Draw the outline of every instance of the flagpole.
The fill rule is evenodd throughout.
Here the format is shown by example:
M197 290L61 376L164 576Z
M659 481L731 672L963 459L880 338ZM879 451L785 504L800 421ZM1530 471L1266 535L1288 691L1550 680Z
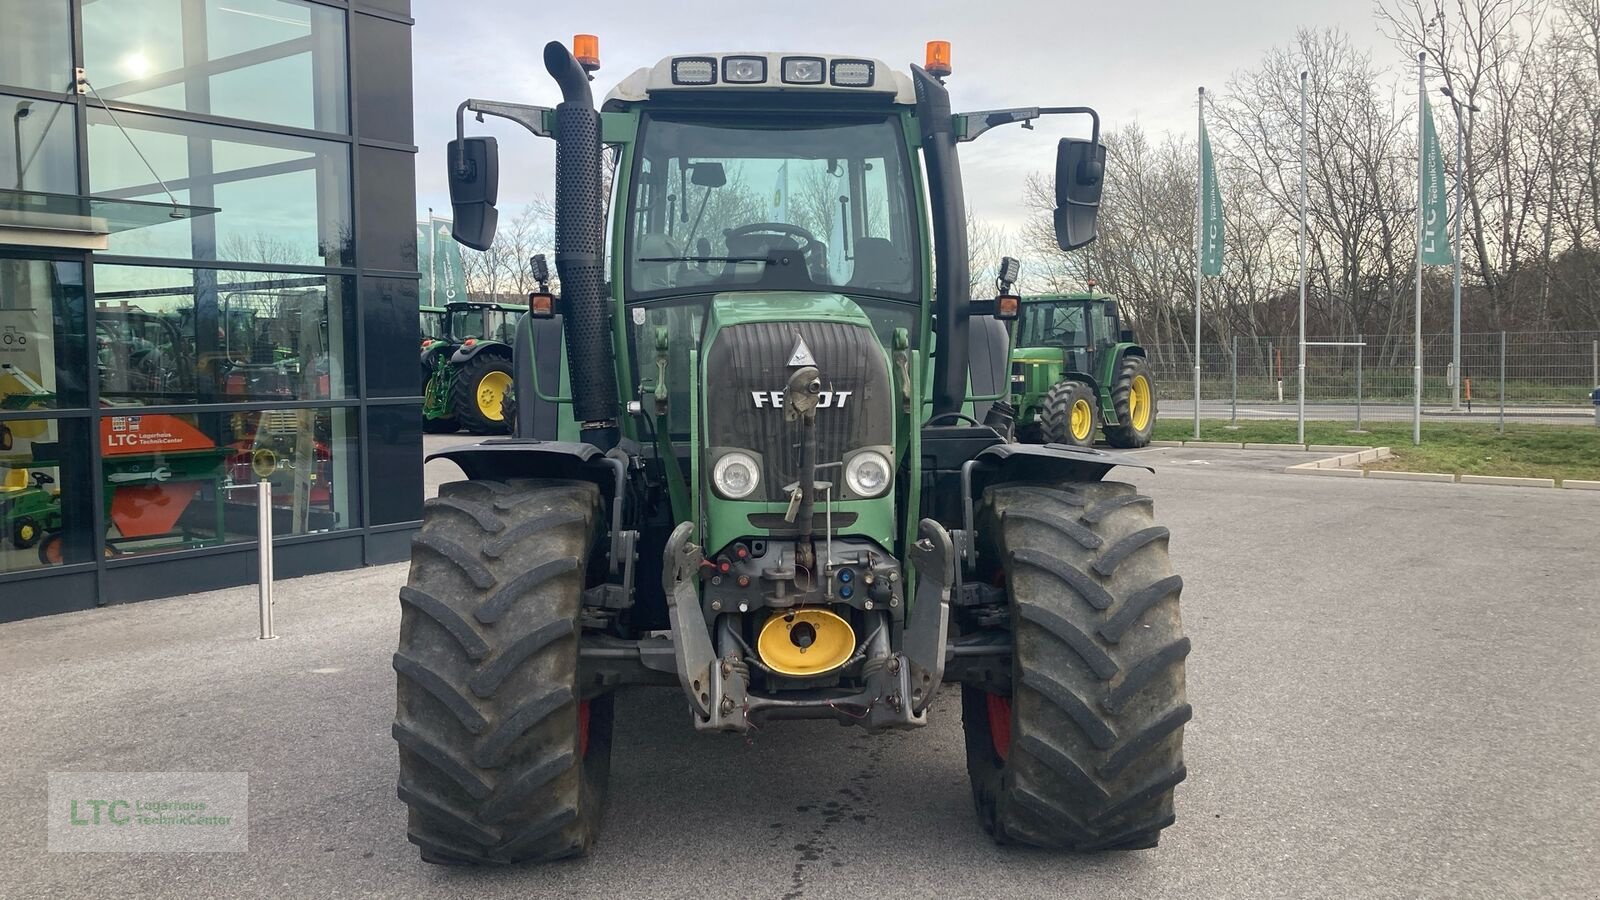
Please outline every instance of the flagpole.
M1299 325L1299 338L1297 434L1297 443L1305 445L1306 329L1307 264L1306 259L1307 208L1307 98L1306 94L1308 71L1300 73L1300 217L1298 237Z
M1416 274L1414 324L1414 394L1413 445L1420 445L1423 378L1422 303L1423 242L1425 187L1423 175L1426 149L1424 145L1425 125L1425 52L1418 52L1418 87L1419 111L1417 149L1418 159L1416 226Z
M1201 366L1200 357L1201 335L1201 312L1203 207L1205 190L1205 164L1203 148L1205 90L1203 86L1198 89L1197 120L1198 124L1197 139L1197 186L1195 220L1195 280L1194 341L1193 345L1194 407L1193 423L1195 440L1200 438Z
M437 252L434 228L434 220L433 209L428 207L428 218L427 231L429 251L429 306L437 306L435 294L436 288L435 263Z

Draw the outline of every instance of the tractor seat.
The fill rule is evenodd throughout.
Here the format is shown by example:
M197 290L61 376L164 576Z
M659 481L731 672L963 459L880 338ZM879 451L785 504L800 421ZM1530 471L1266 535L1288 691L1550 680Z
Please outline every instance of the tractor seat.
M673 267L677 263L663 262L636 262L634 264L638 279L638 288L645 291L666 289L673 286ZM680 254L669 238L660 234L647 234L640 237L635 250L636 259L676 257Z
M24 468L11 468L5 470L4 481L0 481L0 494L7 493L13 493L27 489L30 485L30 480L28 476L28 470Z
M908 286L910 269L908 261L892 242L883 238L863 237L858 239L854 248L854 268L848 285L856 287L903 290Z

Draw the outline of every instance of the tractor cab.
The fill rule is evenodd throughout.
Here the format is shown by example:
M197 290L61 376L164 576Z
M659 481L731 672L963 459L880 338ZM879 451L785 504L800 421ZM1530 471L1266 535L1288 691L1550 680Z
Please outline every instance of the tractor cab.
M474 341L489 340L510 344L515 340L516 323L526 308L492 303L459 301L446 304L442 339L459 345L470 339Z
M1021 304L1014 342L1019 358L1013 360L1012 378L1014 384L1025 375L1025 367L1036 364L1026 361L1042 357L1057 359L1069 370L1093 373L1097 356L1111 349L1123 339L1115 298L1092 291L1082 293L1024 298Z

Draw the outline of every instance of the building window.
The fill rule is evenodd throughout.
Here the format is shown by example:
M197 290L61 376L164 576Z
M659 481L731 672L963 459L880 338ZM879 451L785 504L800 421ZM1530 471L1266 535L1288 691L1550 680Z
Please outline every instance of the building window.
M76 126L71 105L0 94L0 124L5 125L0 137L0 190L13 189L68 194L77 194Z
M323 131L348 131L344 11L300 0L97 0L83 6L85 63L90 77L103 99Z
M338 143L126 113L116 116L130 136L125 137L102 108L88 110L90 190L97 196L165 202L168 198L129 138L179 202L221 208L219 213L120 233L110 237L109 252L121 255L309 266L351 266L354 262L348 147Z
M352 278L319 274L202 270L100 264L95 267L97 369L102 399L116 406L304 400L341 400L355 395L355 304Z
M0 84L49 91L65 91L73 81L69 0L0 0L0 55Z
M257 491L247 489L264 481L270 483L276 537L340 530L358 525L356 471L350 464L356 448L352 409L278 409L229 413L104 415L100 420L104 507L107 511L106 551L113 556L187 549L256 540Z
M361 136L408 144L413 141L413 100L411 88L412 57L409 26L372 16L358 15L354 19L353 48L360 77L357 84L356 103Z
M34 259L0 258L0 412L86 406L88 394L84 273L82 263Z

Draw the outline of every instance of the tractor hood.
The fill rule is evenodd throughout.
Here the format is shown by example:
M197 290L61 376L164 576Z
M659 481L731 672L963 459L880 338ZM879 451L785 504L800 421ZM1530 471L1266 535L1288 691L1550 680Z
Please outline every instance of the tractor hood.
M730 453L749 454L759 469L758 485L747 496L731 498L708 482L711 532L707 547L744 536L783 533L790 488L800 481L804 427L785 416L786 386L795 370L815 365L822 386L814 427L816 480L831 483L836 532L883 538L892 534L893 496L890 486L869 496L853 489L846 472L855 456L867 451L883 454L892 469L895 442L893 388L889 359L869 319L853 301L839 294L813 292L719 294L712 301L701 354L703 476L714 476L718 460ZM825 507L820 494L815 508L820 517Z

